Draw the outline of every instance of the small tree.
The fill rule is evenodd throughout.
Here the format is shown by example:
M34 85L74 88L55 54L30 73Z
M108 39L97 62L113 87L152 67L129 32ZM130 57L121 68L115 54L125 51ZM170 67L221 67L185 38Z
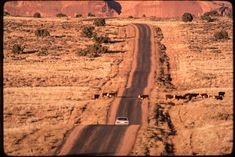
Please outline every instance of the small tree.
M217 40L228 39L228 35L227 31L223 30L219 31L214 33L214 38Z
M90 11L88 14L88 17L95 17L95 14L92 14Z
M38 37L43 37L50 36L50 34L48 30L46 29L38 29L35 31L35 35Z
M103 18L97 18L99 19L95 19L93 24L96 26L105 26L106 24L105 19Z
M41 14L39 12L35 12L37 13L34 13L33 17L37 18L41 18Z
M182 16L182 20L185 22L190 22L194 19L193 18L192 14L188 13L184 13Z
M13 44L12 51L15 55L16 54L22 54L25 47L17 44L15 44L14 46Z
M58 13L57 15L56 13L56 17L67 17L67 15L62 13Z
M82 17L82 14L78 14L77 13L76 18L78 18Z
M96 35L95 34L94 32L93 32L95 28L96 27L90 26L86 26L82 28L82 30L81 35L85 37L91 38Z

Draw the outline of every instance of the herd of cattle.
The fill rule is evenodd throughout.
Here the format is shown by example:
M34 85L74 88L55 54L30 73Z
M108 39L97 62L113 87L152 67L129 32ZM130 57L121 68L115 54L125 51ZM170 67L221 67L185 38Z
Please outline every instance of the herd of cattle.
M189 101L193 99L194 98L211 98L211 97L216 99L217 100L223 100L223 98L225 94L225 92L218 92L218 95L212 96L213 95L209 95L206 93L200 93L202 94L198 93L187 93L183 95L176 95L166 94L166 100L169 99L174 99L178 100L182 99L183 100L187 100Z
M109 92L111 93L106 92L108 93L96 94L93 96L93 99L97 99L101 96L102 97L112 98L113 97L117 97L117 92ZM138 97L140 99L145 99L150 97L147 95L143 95L139 94ZM120 96L124 98L126 97L127 98L126 96Z

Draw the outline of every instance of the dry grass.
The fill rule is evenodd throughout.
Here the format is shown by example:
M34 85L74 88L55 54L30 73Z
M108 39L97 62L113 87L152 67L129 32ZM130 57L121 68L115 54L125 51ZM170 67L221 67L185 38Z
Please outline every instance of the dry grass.
M169 89L156 83L155 90L152 91L149 110L149 127L142 127L139 133L136 144L133 150L132 154L141 155L159 155L164 154L187 155L219 155L231 153L233 144L233 82L233 55L232 44L233 39L232 20L226 17L219 17L217 21L209 23L198 19L189 24L177 20L152 22L145 21L148 23L161 28L164 35L162 42L167 48L166 52L170 60L172 83L176 89ZM198 98L188 102L173 100L176 106L171 106L166 104L165 94L176 94L181 95L192 92L197 93L207 93L210 95L217 95L219 91L225 91L225 96L222 101L211 98L204 99ZM156 107L162 104L165 111L169 113L170 118L176 131L176 135L170 135L166 132L172 131L166 123L161 123L156 126ZM228 30L229 40L219 41L214 40L213 33L222 29ZM173 145L173 150L167 152L163 145L168 142ZM160 133L155 133L160 129L164 130ZM159 139L161 135L163 140Z
M125 38L131 36L130 32L126 31L128 28L117 23L107 22L108 26L96 28L97 33L107 35L112 39L113 43L105 45L114 53L104 54L100 57L93 59L85 57L79 57L75 55L75 50L86 46L94 42L89 39L80 36L81 27L87 25L92 25L93 21L86 21L82 22L75 19L56 19L46 18L40 19L16 17L4 17L4 118L4 151L10 155L52 155L61 145L66 134L76 125L101 124L105 124L107 113L113 99L105 99L91 100L94 94L118 89L126 80L127 72L126 67L131 66L131 60L130 53L131 47L127 46L134 42L130 39ZM17 55L11 52L11 47L15 44L25 45L25 53ZM50 32L50 36L42 38L37 38L34 33L35 30L41 28L46 29ZM123 58L130 58L124 61Z

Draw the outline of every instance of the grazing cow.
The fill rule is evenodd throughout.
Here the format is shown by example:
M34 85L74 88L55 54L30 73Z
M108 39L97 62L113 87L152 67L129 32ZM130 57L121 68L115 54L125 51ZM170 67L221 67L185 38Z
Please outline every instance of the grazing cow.
M149 98L149 96L147 95L140 95L139 93L138 98L142 99Z
M198 93L191 93L192 98L193 97L196 97L200 94Z
M220 94L218 95L224 97L225 93L226 92L221 92L217 93Z
M209 97L207 93L203 93L199 95L203 96L201 97L204 98L208 98Z
M94 99L98 99L100 95L99 94L95 94L93 98Z
M223 100L223 97L221 96L215 96L213 97L217 100Z
M175 106L175 103L171 102L168 102L168 105Z
M102 93L102 97L108 96L108 93Z
M180 99L185 99L185 97L180 95L175 95L175 99L179 100Z
M109 98L117 96L117 92L110 92L112 93L108 93L107 95Z
M167 101L167 99L170 99L174 98L174 95L168 94L165 96Z

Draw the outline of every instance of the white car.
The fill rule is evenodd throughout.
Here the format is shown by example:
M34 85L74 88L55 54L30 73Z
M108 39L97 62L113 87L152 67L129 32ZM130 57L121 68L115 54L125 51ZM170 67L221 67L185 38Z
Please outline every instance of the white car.
M127 117L117 117L115 123L115 125L129 125L129 121Z

